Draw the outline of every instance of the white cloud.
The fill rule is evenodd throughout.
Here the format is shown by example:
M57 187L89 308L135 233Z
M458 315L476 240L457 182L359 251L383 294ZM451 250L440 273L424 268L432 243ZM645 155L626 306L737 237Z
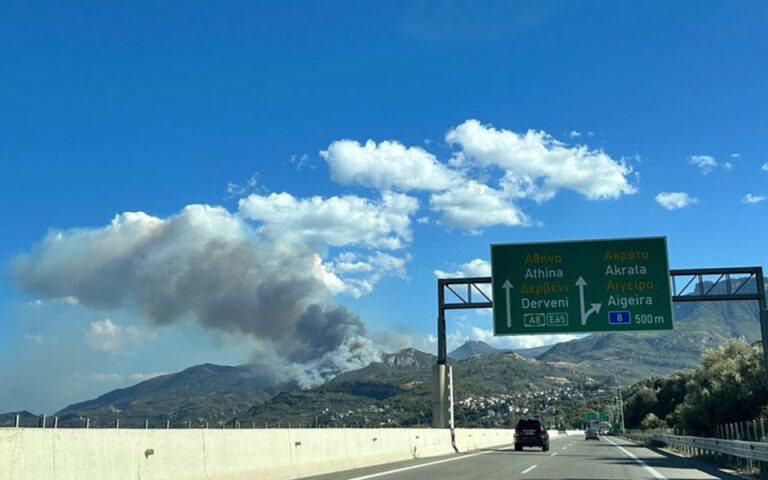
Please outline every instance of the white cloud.
M95 373L91 375L91 379L99 382L118 383L136 382L137 383L153 378L168 374L164 372L149 372L147 373L139 372L137 373L128 374L116 373Z
M483 329L478 327L473 327L470 332L466 337L466 340L482 341L496 348L505 349L533 348L572 340L585 337L587 335L561 334L539 335L508 336L498 337L494 336L492 330Z
M696 166L700 169L701 173L705 175L709 173L719 165L712 156L706 155L695 155L689 157L689 163L690 163Z
M768 198L764 195L756 195L748 194L742 199L742 203L752 204L757 203L764 201Z
M55 336L47 336L43 334L39 333L26 333L23 337L24 340L35 344L39 346L48 343L55 342L59 339Z
M489 262L482 259L477 258L459 266L458 270L450 272L439 270L434 270L435 276L439 278L470 277L483 277L491 275L491 266Z
M90 326L85 335L87 343L94 349L108 352L114 354L122 353L123 349L129 344L142 342L156 338L156 333L148 331L138 327L132 326L124 327L114 323L110 318L99 321L91 322Z
M427 216L422 216L424 217L420 217L417 219L417 223L421 224L425 224L429 223L429 217Z
M459 347L468 341L482 341L493 347L500 349L515 349L539 347L586 337L586 334L561 334L539 335L499 336L494 336L492 330L488 329L484 329L476 326L464 326L446 334L447 348L449 352ZM422 343L428 343L429 338ZM430 337L437 341L430 335Z
M267 196L253 194L239 201L239 210L242 217L261 222L260 232L274 239L321 249L327 246L339 246L358 245L376 248L397 249L402 248L411 241L410 217L418 208L418 199L402 194L384 193L381 200L377 202L351 195L325 198L317 196L300 200L288 193L274 193Z
M338 273L366 273L373 270L372 264L359 260L357 255L350 252L346 252L339 255L333 263L333 270Z
M509 195L534 198L537 202L551 199L560 188L573 190L593 200L615 198L636 192L636 187L630 184L627 178L633 171L623 160L615 160L600 150L590 150L585 146L569 147L559 142L544 132L529 130L524 135L507 130L498 130L490 126L482 125L478 120L468 120L446 133L446 141L451 144L459 144L465 157L473 160L482 167L494 165L506 170L502 185Z
M703 175L707 175L716 169L721 168L728 171L733 169L734 165L728 161L721 163L717 162L714 157L707 155L694 155L689 157L689 163L698 167L700 171Z
M768 172L768 162L767 162L762 165L761 170L763 172Z
M294 154L289 159L290 163L295 164L297 169L297 170L301 170L305 165L309 164L311 168L315 169L315 165L311 164L312 160L307 153L303 153L302 155L298 156Z
M442 213L438 223L450 227L464 228L478 234L478 227L497 225L521 226L530 224L529 219L519 208L506 198L503 192L494 189L484 184L472 180L459 187L440 193L433 194L430 199L431 210Z
M253 191L260 191L264 192L268 191L265 187L259 185L259 174L255 173L246 180L245 184L241 184L232 182L228 182L226 189L226 194L225 199L232 199L237 197L241 197Z
M121 382L125 380L125 375L116 373L94 373L91 377L93 380L101 382Z
M458 183L461 178L458 174L436 160L434 155L419 147L407 147L396 141L384 141L377 144L372 140L368 140L363 146L352 140L339 140L330 144L327 150L321 151L320 155L327 161L331 171L331 176L334 181L344 184L356 184L372 187L384 191L395 188L402 191L417 190L442 190Z
M232 182L228 182L226 190L227 194L227 198L231 198L238 197L244 194L248 190L241 185Z
M140 372L138 373L133 373L128 376L130 380L139 382L143 381L160 376L167 375L167 372L152 372L144 373Z
M669 210L673 210L683 208L698 202L698 198L692 197L687 193L683 192L662 192L657 194L655 198L656 202L663 207Z
M568 135L571 138L577 138L581 136L581 134L579 131L573 130L569 132Z
M731 153L730 156L732 158L737 159L735 158L739 158L741 157L740 153Z
M408 254L403 257L398 257L382 252L376 252L363 258L359 255L351 252L344 252L336 257L336 259L328 264L329 271L338 276L342 280L344 293L357 298L371 292L375 286L383 277L392 275L402 278L406 276L406 264L412 257Z

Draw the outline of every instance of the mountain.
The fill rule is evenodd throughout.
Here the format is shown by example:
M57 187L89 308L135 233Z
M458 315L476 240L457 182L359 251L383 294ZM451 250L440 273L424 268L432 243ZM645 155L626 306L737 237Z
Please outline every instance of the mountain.
M575 364L583 371L593 377L611 383L615 381L627 385L645 377L666 375L675 371L699 365L703 350L721 345L730 338L744 338L748 343L760 339L760 329L756 302L737 301L733 302L711 302L679 303L674 305L674 330L657 332L599 333L577 340L557 344L537 358L546 362L567 362Z
M227 420L256 404L266 401L279 391L297 387L289 384L273 385L251 365L234 366L221 366L210 364L204 364L191 367L177 373L158 376L130 387L114 390L91 400L71 405L56 413L62 426L82 426L83 418L88 417L92 427L113 426L118 417L123 427L143 427L145 420L149 420L151 426L165 425L166 420L170 420L172 425L181 426L190 420L194 425L210 424L214 425Z
M19 424L22 427L38 427L39 417L27 411L18 411L16 412L12 412L0 414L0 427L13 427L15 424L15 419L16 415L20 415Z
M436 356L421 351L414 348L407 348L393 354L386 354L382 355L382 364L394 367L423 368L429 368L436 363Z
M361 369L345 372L316 388L299 391L294 383L275 385L252 365L231 367L208 364L194 366L177 373L159 376L127 388L112 391L91 400L68 406L57 413L61 426L79 426L87 416L93 427L112 426L117 417L125 427L143 427L145 419L153 426L163 426L168 419L176 427L187 423L216 425L234 418L260 423L325 421L343 422L354 417L358 423L392 421L410 425L426 422L431 414L430 402L432 374L436 356L411 348L389 355ZM468 342L451 352L457 400L477 396L509 395L552 389L563 392L574 385L584 386L595 382L629 384L641 378L663 375L699 364L701 352L731 338L742 337L750 343L760 338L756 302L701 302L674 304L675 327L674 331L593 334L585 338L550 346L512 351L499 350L482 342ZM13 414L0 415L0 425L13 424ZM22 422L37 422L36 416L23 411ZM341 406L347 407L347 416L338 416Z
M760 338L756 302L701 302L674 304L675 330L653 332L602 333L544 348L537 359L527 358L517 353L501 351L481 342L469 342L451 352L457 420L464 425L508 425L509 417L523 405L580 423L586 406L612 401L612 396L606 387L617 383L628 385L641 378L662 375L699 365L702 351L723 344L728 338L741 337L750 342ZM308 425L415 425L429 423L431 416L431 366L435 360L433 356L409 349L358 370L343 373L321 386L312 389L281 393L265 403L255 406L239 417L239 421L275 425L279 422ZM401 356L405 359L418 358L422 361L395 360Z
M463 360L470 357L480 355L493 355L503 353L517 353L526 357L536 358L550 349L553 345L548 345L539 347L512 349L499 349L491 346L484 342L469 340L459 347L449 353L449 359L454 360Z
M431 422L432 369L437 357L412 349L407 349L357 370L345 372L317 387L300 391L282 392L266 402L255 406L236 419L242 423L275 426L297 425L346 426L417 425ZM568 402L578 386L594 383L590 378L571 365L547 363L524 357L516 353L500 351L494 354L473 356L452 362L456 401L475 402L471 399L486 399L496 404L504 397L520 396L522 403L535 404L527 395L543 395L544 401L564 395ZM457 415L466 420L472 408L457 409ZM393 358L420 358L421 362L404 362ZM501 414L511 414L505 406ZM485 405L485 400L479 400L479 405ZM482 423L479 416L476 421Z
M517 353L523 356L534 358L538 358L544 353L551 349L555 345L543 345L545 346L527 348L513 349L512 352Z
M493 347L481 341L468 341L448 354L450 358L456 360L463 360L470 357L478 355L486 355L500 353L502 350Z

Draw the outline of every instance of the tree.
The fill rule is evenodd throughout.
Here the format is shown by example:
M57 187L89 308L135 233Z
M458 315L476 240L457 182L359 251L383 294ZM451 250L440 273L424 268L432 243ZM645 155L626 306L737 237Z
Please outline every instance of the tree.
M751 420L759 415L768 395L765 384L765 371L763 363L762 348L758 345L750 345L742 340L733 340L716 349L705 351L702 360L702 366L696 369L692 378L686 384L687 393L683 402L678 405L672 417L674 424L693 433L708 434L716 424Z
M642 429L647 430L658 429L667 427L667 425L653 413L648 413L643 419L640 425Z

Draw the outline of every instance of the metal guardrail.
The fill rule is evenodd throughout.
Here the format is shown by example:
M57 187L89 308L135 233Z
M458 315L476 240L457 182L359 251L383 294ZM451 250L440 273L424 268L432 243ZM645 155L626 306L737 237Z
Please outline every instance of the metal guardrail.
M746 459L768 462L768 443L737 440L730 440L714 438L661 434L625 434L630 439L659 441L670 445L686 447L698 449L705 451L723 454Z

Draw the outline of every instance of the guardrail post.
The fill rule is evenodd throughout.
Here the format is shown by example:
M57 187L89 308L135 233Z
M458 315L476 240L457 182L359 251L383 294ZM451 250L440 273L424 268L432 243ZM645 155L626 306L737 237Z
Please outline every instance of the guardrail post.
M16 414L14 424L15 428L19 428L20 424L20 415L18 414Z

